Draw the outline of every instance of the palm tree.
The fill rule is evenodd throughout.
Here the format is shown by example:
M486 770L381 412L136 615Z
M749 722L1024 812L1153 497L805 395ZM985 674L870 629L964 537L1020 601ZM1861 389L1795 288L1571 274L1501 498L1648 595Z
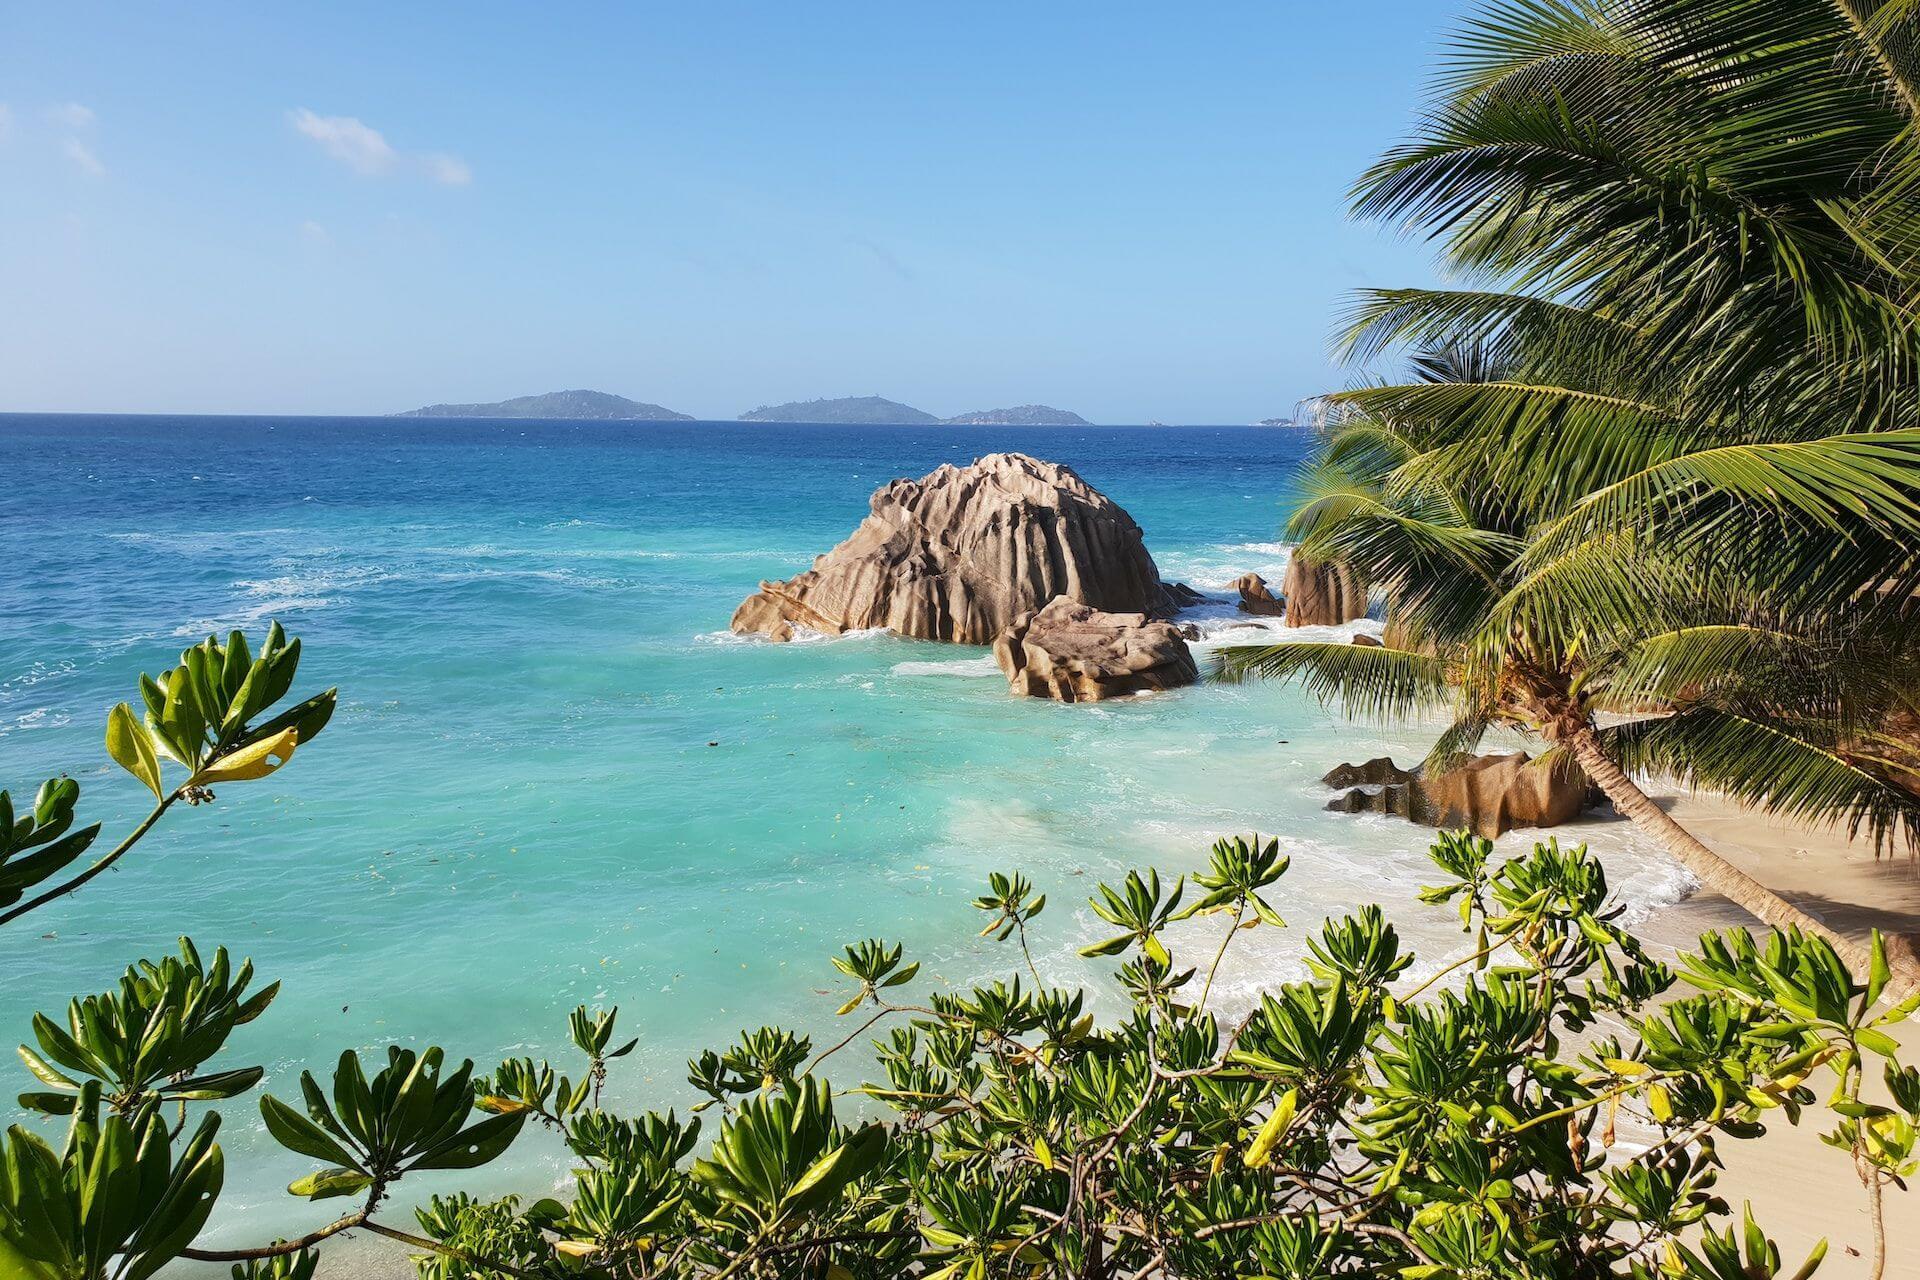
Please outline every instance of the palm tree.
M1497 728L1517 729L1544 739L1560 762L1572 758L1625 816L1650 832L1705 883L1771 925L1796 925L1826 937L1862 967L1870 956L1728 863L1669 817L1633 780L1633 772L1656 772L1727 791L1745 803L1806 820L1840 820L1882 842L1920 840L1920 794L1901 785L1899 761L1871 746L1870 732L1920 690L1920 643L1903 611L1878 594L1815 611L1797 583L1755 581L1755 570L1813 556L1824 544L1821 518L1880 521L1850 496L1874 488L1897 496L1910 510L1881 536L1920 535L1920 431L1872 436L1876 451L1852 457L1845 437L1796 445L1698 449L1566 504L1498 481L1500 442L1457 438L1412 419L1367 415L1334 428L1289 531L1304 555L1350 562L1383 588L1388 600L1388 644L1295 643L1226 649L1219 657L1226 676L1294 678L1353 713L1391 719L1451 711L1428 762L1440 768ZM1785 484L1805 493L1803 508L1783 511L1741 499L1744 491ZM1681 476L1735 473L1717 493L1717 515L1700 520L1693 485ZM1763 547L1750 565L1723 554L1727 542ZM1456 380L1465 373L1456 360L1427 362Z
M1361 298L1346 341L1357 357L1411 347L1414 377L1338 397L1354 416L1332 431L1291 528L1306 554L1345 559L1387 590L1391 646L1294 645L1228 651L1227 674L1304 677L1318 695L1388 717L1448 704L1455 715L1433 756L1463 752L1493 725L1538 733L1708 884L1768 922L1824 934L1856 965L1868 957L1713 853L1651 802L1630 775L1657 770L1793 817L1842 820L1882 842L1920 840L1920 784L1873 735L1920 687L1911 602L1920 583L1920 351L1911 321L1920 223L1911 6L1792 0L1504 0L1466 25L1421 132L1362 179L1356 208L1427 231L1474 288L1372 292Z

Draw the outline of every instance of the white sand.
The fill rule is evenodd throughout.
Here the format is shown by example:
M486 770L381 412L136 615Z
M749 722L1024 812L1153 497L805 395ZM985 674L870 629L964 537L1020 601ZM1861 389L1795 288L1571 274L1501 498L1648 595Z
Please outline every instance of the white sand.
M1902 854L1877 859L1866 842L1849 842L1842 832L1817 831L1768 820L1712 798L1679 797L1670 803L1673 816L1716 851L1832 928L1863 937L1871 927L1891 933L1920 931L1920 864ZM1742 1200L1751 1201L1757 1221L1778 1242L1788 1275L1822 1236L1831 1245L1818 1280L1863 1280L1869 1273L1871 1233L1866 1196L1847 1153L1819 1142L1831 1114L1810 1107L1797 1127L1780 1120L1758 1141L1720 1140L1719 1149L1729 1168L1718 1189L1738 1214ZM1702 931L1749 923L1745 913L1705 890L1647 923L1640 931L1651 942L1681 946ZM1886 1189L1885 1214L1888 1242L1887 1279L1920 1277L1920 1185L1910 1190ZM1901 1027L1903 1046L1920 1045L1920 1032L1913 1021ZM1824 1095L1832 1080L1816 1077L1812 1084ZM1870 1085L1878 1085L1879 1065L1870 1063Z

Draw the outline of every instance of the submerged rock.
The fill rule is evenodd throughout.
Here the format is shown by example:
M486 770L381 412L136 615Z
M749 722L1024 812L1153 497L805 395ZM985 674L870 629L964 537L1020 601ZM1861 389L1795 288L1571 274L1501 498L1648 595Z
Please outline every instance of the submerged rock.
M1330 787L1348 789L1327 804L1327 810L1346 813L1379 812L1402 816L1426 825L1468 829L1491 838L1514 828L1554 827L1571 821L1602 800L1576 765L1568 763L1541 768L1524 752L1472 757L1430 778L1419 769L1402 770L1387 756L1358 765L1342 764L1322 779Z
M1197 678L1197 666L1179 628L1167 622L1151 620L1145 613L1107 613L1060 595L1038 611L1021 615L994 640L994 655L1014 694L1052 698L1065 702L1094 701L1192 684Z
M1283 584L1286 625L1290 627L1337 625L1364 617L1368 608L1367 584L1358 573L1341 561L1312 561L1296 552L1289 561Z
M1253 615L1277 617L1282 616L1285 608L1284 600L1273 595L1263 577L1256 573L1247 573L1236 579L1232 586L1239 596L1239 610Z
M1087 484L1070 468L1015 452L985 456L967 467L945 465L919 480L894 480L873 494L870 514L844 542L816 560L811 569L785 582L765 582L732 615L732 630L786 641L801 626L829 634L880 627L907 636L971 644L990 644L1021 615L1039 611L1058 596L1100 610L1164 616L1191 602L1192 594L1164 586L1137 524L1119 505Z

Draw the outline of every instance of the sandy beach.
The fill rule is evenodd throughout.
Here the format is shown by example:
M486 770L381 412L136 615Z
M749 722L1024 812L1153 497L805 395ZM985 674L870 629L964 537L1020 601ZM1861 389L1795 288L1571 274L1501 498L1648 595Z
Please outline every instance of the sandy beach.
M1920 864L1902 854L1875 859L1870 843L1847 840L1843 832L1815 830L1768 820L1711 797L1673 796L1669 811L1710 846L1832 927L1864 937L1873 927L1889 934L1920 929ZM1720 1151L1728 1167L1719 1190L1738 1215L1741 1201L1751 1201L1758 1221L1779 1246L1788 1275L1823 1236L1830 1242L1828 1256L1817 1274L1824 1280L1852 1280L1869 1275L1871 1232L1866 1197L1847 1154L1818 1141L1827 1115L1809 1108L1798 1127L1778 1120L1756 1141L1721 1141ZM1702 931L1746 924L1746 915L1719 896L1703 890L1648 922L1640 931L1651 944L1683 946ZM1920 1190L1887 1189L1885 1207L1890 1278L1920 1275ZM1897 1037L1909 1047L1920 1041L1910 1021ZM1825 1093L1832 1080L1816 1078L1815 1087ZM1877 1065L1869 1084L1879 1087Z

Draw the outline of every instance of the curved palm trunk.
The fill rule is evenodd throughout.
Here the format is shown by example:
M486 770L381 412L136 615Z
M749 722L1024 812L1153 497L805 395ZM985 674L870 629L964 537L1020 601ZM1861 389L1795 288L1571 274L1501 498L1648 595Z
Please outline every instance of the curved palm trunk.
M1582 727L1567 734L1564 741L1591 780L1610 798L1620 813L1656 837L1671 854L1706 885L1769 926L1782 929L1792 926L1828 941L1855 976L1864 979L1871 965L1871 948L1834 931L1718 855L1663 811L1609 755L1590 727ZM1906 987L1920 986L1920 973L1903 963L1894 984Z

